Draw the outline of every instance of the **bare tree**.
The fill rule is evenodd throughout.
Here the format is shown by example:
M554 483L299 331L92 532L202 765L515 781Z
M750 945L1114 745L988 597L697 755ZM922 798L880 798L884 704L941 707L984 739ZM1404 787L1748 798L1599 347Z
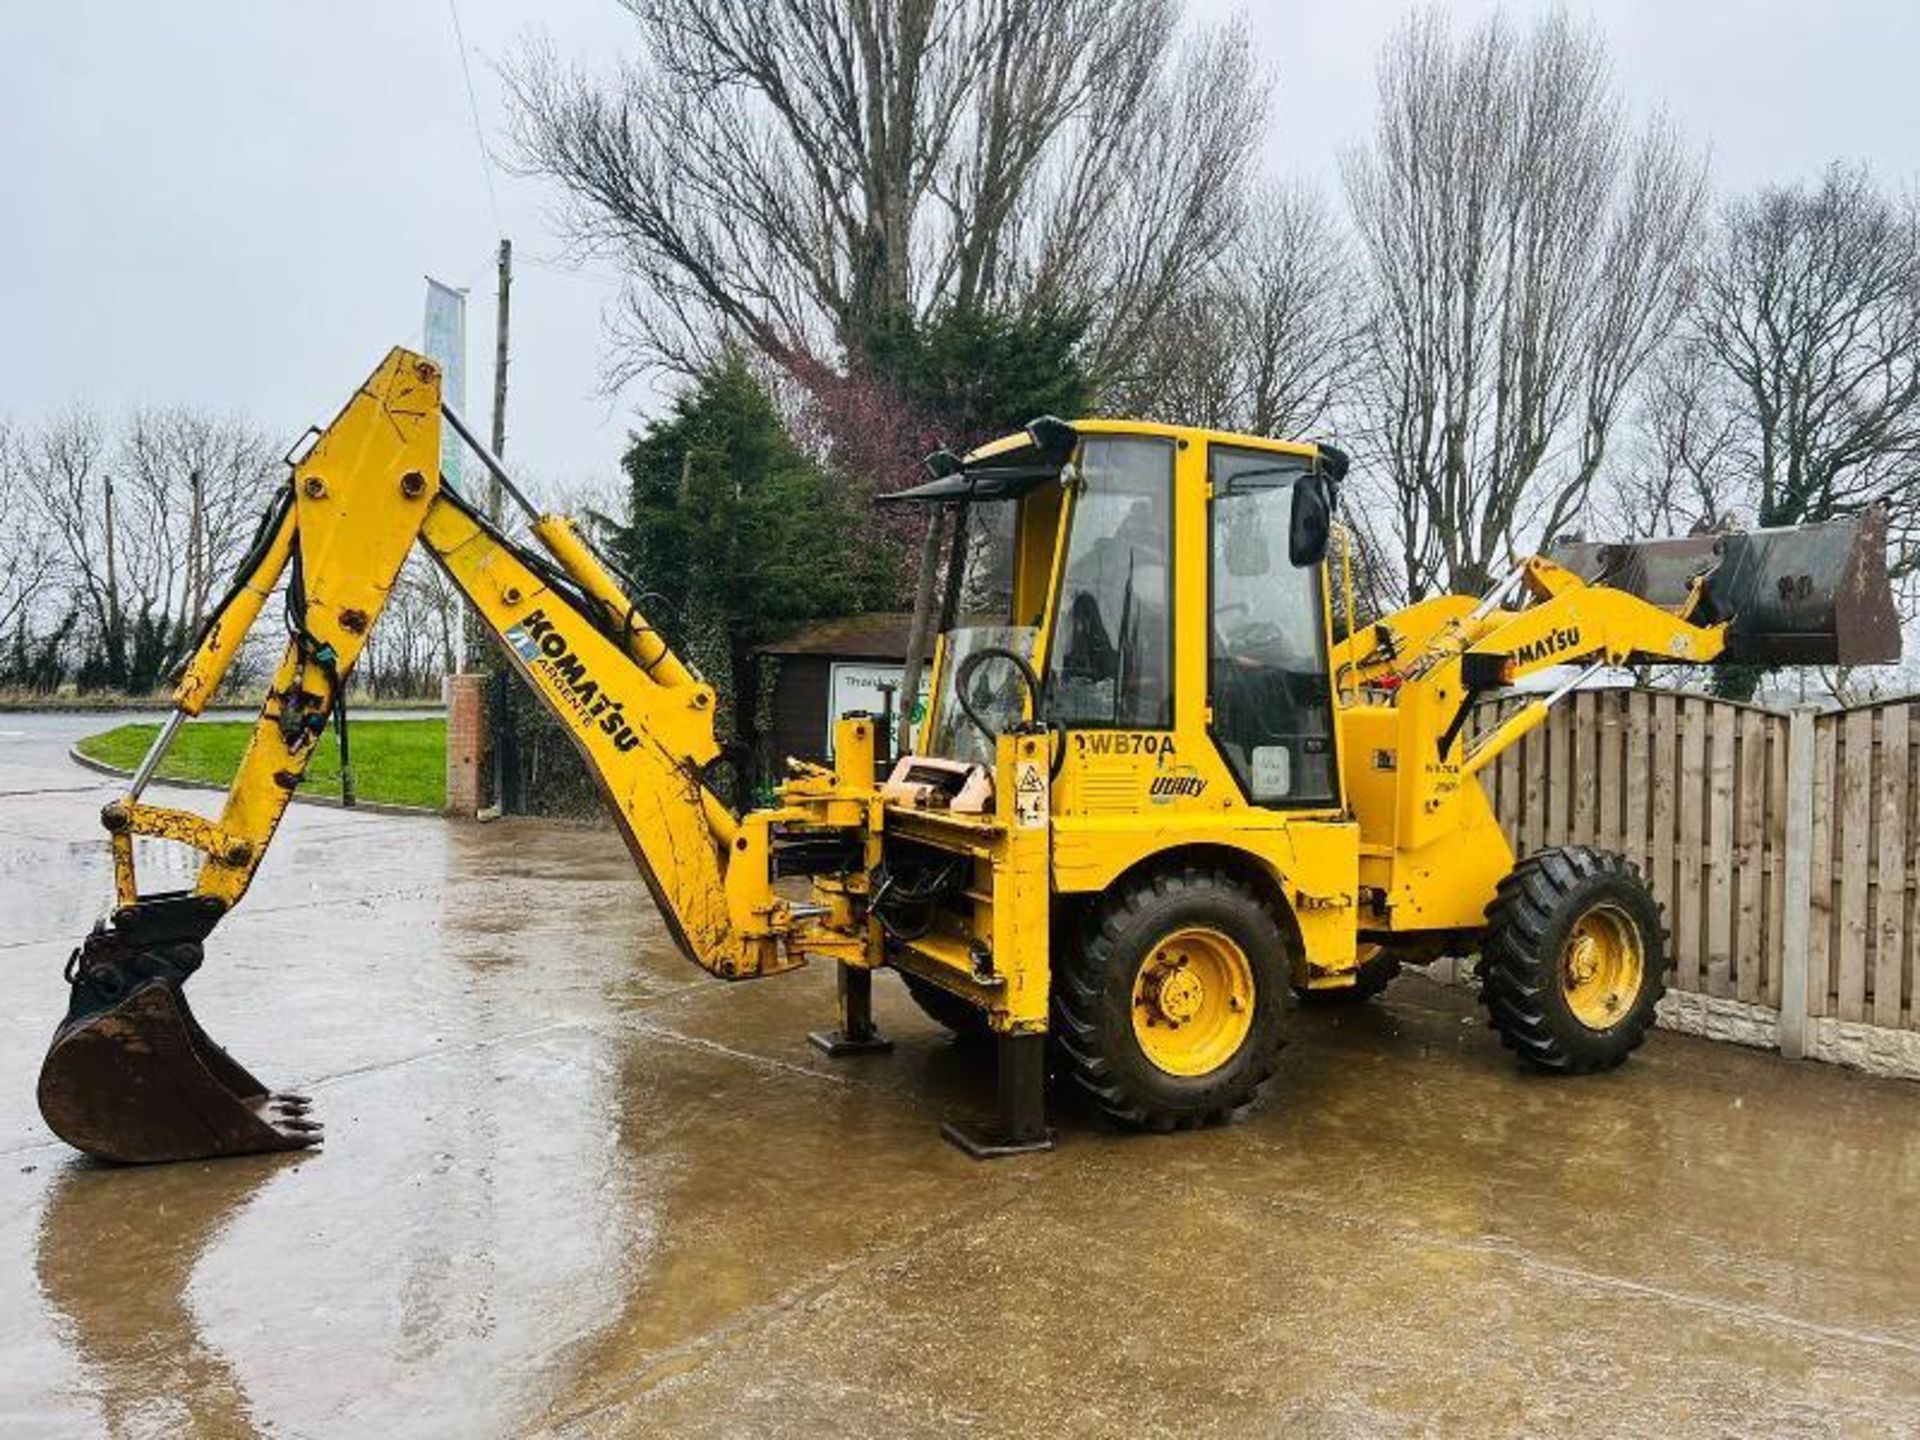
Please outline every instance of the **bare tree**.
M61 585L68 596L68 607L79 615L111 668L121 663L123 656L114 496L108 468L108 438L96 415L82 406L53 417L22 439L18 451L34 523L42 528L52 545Z
M1691 534L1753 523L1752 490L1745 482L1736 411L1729 398L1725 377L1707 350L1685 333L1672 339L1650 363L1638 389L1631 446L1623 447L1622 463L1610 466L1599 520L1607 534L1627 539Z
M240 419L180 407L135 410L129 417L117 451L116 472L125 476L127 521L142 541L128 550L142 578L141 600L178 619L190 630L197 629L244 552L279 473L278 450L267 436Z
M877 329L948 307L1003 314L1071 303L1093 315L1087 359L1097 377L1122 371L1168 302L1231 239L1263 108L1263 94L1238 27L1181 44L1179 0L623 0L637 23L643 55L602 82L536 46L509 67L517 153L526 168L559 181L576 241L616 255L631 277L621 366L629 371L658 363L693 371L724 336L744 342L803 380L837 375Z
M0 421L0 641L17 633L21 625L30 620L53 575L53 557L49 535L36 522L30 500L30 487L22 449L22 439L12 426Z
M1772 187L1729 205L1705 274L1691 340L1717 373L1716 401L1729 417L1731 467L1716 485L1740 497L1763 526L1819 521L1877 504L1886 507L1896 551L1891 560L1896 577L1920 570L1920 204L1887 198L1864 171L1834 167L1814 187Z
M1684 308L1705 172L1660 118L1629 136L1601 40L1555 13L1521 34L1498 13L1456 42L1439 10L1412 19L1388 44L1380 67L1380 113L1372 147L1349 155L1344 170L1370 288L1363 423L1393 510L1391 524L1409 592L1482 589L1502 556L1521 539L1558 533L1581 512L1633 383Z
M58 609L78 617L65 665L86 685L141 691L156 685L240 557L275 478L274 448L243 422L178 409L134 412L116 437L90 410L76 408L15 439L13 464L27 492L30 523L53 551L51 582L60 595Z
M1325 422L1354 373L1355 296L1346 241L1321 198L1308 188L1271 188L1257 195L1246 222L1226 248L1165 308L1128 373L1109 388L1107 403L1123 413L1267 435L1300 436Z
M439 567L417 552L407 558L355 669L355 684L364 693L380 699L419 699L437 696L441 677L455 670L462 606L457 592Z

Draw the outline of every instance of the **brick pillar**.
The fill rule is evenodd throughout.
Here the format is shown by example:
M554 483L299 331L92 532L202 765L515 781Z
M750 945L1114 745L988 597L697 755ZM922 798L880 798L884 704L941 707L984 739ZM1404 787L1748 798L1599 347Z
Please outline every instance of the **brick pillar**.
M444 676L443 691L447 720L446 757L446 813L471 820L486 802L481 792L487 736L485 699L489 676L481 672L471 672Z

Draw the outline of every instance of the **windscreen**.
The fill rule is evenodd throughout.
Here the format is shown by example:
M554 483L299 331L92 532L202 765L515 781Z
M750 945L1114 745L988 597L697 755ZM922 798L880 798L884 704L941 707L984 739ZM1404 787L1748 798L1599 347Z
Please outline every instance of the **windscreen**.
M1050 660L1049 716L1069 727L1164 728L1172 724L1170 646L1173 443L1156 437L1089 438L1083 448Z
M969 656L989 646L1009 649L1031 661L1038 630L1011 624L1015 577L1015 538L1019 504L1009 500L971 504L966 511L962 576L954 625L947 631L944 665L927 753L947 759L990 764L994 758L992 740L966 716L957 699L953 678ZM969 683L969 701L981 718L998 728L1022 718L1022 682L1014 665L1004 660L990 660L977 665Z

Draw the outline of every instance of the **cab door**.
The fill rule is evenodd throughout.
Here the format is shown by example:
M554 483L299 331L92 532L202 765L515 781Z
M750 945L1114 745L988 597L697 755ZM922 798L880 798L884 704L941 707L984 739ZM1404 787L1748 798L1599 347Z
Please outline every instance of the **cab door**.
M1324 583L1321 565L1293 566L1288 544L1295 481L1312 470L1309 457L1219 444L1209 446L1208 712L1210 737L1249 804L1272 809L1333 809L1340 803Z

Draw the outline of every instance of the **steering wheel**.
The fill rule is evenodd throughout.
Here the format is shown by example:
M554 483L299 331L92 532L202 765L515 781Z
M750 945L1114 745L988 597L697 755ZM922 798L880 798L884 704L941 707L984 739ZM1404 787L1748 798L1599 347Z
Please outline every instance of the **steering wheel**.
M992 743L996 743L1002 731L989 722L975 707L969 694L970 682L981 665L991 659L1005 660L1013 665L1026 691L1027 706L1037 714L1039 707L1040 681L1030 662L1018 652L1003 646L984 646L968 654L957 667L954 676L955 698L964 716ZM1048 721L1048 729L1059 733L1061 743L1054 747L1049 776L1057 776L1064 761L1066 750L1064 725L1056 721Z

